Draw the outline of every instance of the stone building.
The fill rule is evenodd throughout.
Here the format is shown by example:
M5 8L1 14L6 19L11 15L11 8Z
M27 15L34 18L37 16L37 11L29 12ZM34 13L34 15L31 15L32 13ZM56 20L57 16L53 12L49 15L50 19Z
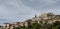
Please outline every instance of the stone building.
M33 20L29 19L24 22L25 27L27 27L31 25L31 21Z
M47 19L52 19L55 15L52 13L45 13L47 14L42 14L41 17L42 18L46 20Z
M13 25L15 27L20 27L20 22L14 22Z
M14 27L15 26L11 25L10 29L14 29Z
M34 15L36 16L31 19L29 19L23 22L15 22L12 24L8 23L4 23L2 27L0 25L0 29L16 29L16 27L23 27L21 26L27 27L32 25L33 23L37 23L43 26L45 24L52 24L57 21L60 21L60 15L55 15L52 13L47 13L43 14L37 17L38 16Z
M4 23L2 27L6 29L10 29L11 25L10 23Z
M24 26L24 22L22 22L21 21L20 26Z
M28 27L28 22L24 22L24 26L27 27Z
M36 16L32 18L31 23L33 24L34 23L38 23L38 19L40 19L35 15Z

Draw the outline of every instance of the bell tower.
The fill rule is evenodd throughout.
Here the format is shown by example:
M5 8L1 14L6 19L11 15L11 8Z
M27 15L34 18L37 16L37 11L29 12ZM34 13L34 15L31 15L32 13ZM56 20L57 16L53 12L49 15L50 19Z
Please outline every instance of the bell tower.
M38 15L35 15L35 19L37 16Z

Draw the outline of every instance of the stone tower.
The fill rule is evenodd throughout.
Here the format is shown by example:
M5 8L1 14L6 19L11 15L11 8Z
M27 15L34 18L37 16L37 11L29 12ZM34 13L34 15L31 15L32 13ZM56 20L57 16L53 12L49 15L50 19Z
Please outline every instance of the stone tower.
M38 15L35 15L35 19L37 16Z

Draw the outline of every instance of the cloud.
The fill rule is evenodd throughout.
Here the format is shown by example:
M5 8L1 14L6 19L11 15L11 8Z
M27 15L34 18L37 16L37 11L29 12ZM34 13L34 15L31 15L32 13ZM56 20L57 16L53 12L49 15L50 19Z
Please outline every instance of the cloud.
M22 0L23 4L36 10L40 12L55 12L58 13L57 11L59 11L60 11L60 3L59 5L60 1L60 0L30 0L32 1L28 0ZM48 10L49 10L50 11L48 11ZM55 11L55 10L56 10L56 11Z
M34 16L37 12L37 11L32 9L32 8L26 6L20 1L22 0L0 0L3 2L0 2L0 18L2 18L2 21L0 20L2 23L7 22L12 23L13 22L20 21L24 21Z
M42 9L46 7L49 8L47 7L52 7L60 5L59 2L60 4L60 0L31 0L33 1L27 0L22 0L23 3L27 6L34 8L36 8L40 9L38 8Z
M0 18L4 18L2 19L3 21L2 22L12 22L10 23L18 21L24 21L30 18L34 17L35 14L37 14L37 15L44 12L51 12L59 14L60 8L60 3L59 5L60 1L60 0L0 0ZM4 21L4 20L5 20L6 21Z

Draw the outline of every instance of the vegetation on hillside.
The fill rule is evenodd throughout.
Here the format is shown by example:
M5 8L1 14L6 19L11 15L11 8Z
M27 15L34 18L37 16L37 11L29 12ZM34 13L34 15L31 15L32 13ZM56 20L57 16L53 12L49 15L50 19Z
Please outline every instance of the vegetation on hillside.
M44 24L42 27L41 24L35 23L34 22L31 26L25 27L24 26L16 28L17 29L60 29L60 22L58 21L54 22L56 23L50 24Z
M47 13L49 14L40 15L42 16L36 17L35 17L34 21L35 19L38 20L35 18L38 18L40 21L40 17L41 17L41 20L39 25L37 22L29 25L28 27L24 27L23 25L23 27L19 27L19 29L60 29L60 20L59 22L60 18L60 15L55 15L52 13ZM33 20L33 19L32 18L32 20ZM49 23L50 23L50 24L49 25Z

